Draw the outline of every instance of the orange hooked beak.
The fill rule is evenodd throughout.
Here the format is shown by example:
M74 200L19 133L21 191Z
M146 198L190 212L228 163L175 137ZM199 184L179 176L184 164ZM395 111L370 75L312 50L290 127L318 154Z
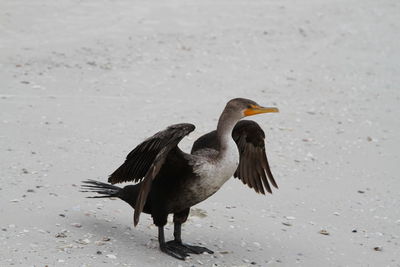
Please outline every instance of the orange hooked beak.
M279 109L274 107L263 107L256 105L250 105L250 107L243 111L245 116L249 116L258 114L267 113L274 113L279 112Z

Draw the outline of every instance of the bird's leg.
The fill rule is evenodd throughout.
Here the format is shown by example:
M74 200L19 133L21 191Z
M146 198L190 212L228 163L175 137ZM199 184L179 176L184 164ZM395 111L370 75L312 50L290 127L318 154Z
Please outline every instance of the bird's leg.
M178 243L182 243L181 234L181 225L183 224L179 223L174 223L174 240Z
M159 226L158 229L158 238L159 244L161 251L162 251L167 254L181 260L185 260L185 258L189 256L186 250L170 242L165 242L164 231L164 226Z

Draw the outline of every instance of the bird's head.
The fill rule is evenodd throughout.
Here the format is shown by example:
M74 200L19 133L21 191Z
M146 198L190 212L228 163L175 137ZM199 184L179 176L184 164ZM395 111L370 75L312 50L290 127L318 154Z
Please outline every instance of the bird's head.
M266 113L279 112L278 108L274 107L264 107L251 100L243 98L236 98L229 101L226 106L225 109L231 113L236 113L234 114L241 118L258 114Z

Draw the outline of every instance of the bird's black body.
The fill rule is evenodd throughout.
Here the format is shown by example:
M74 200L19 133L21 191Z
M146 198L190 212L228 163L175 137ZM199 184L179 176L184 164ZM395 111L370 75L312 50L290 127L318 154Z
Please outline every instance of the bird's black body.
M218 168L213 168L213 165L222 164L227 156L225 151L240 153L240 160L227 178L233 175L259 193L264 193L264 187L268 192L272 192L266 177L276 187L277 187L266 160L264 142L265 134L258 124L252 121L244 120L237 123L238 119L233 115L227 118L228 123L223 121L224 113L221 116L217 130L204 135L195 141L190 154L186 154L177 147L182 138L194 130L194 125L185 123L173 125L147 139L130 152L122 165L110 175L108 184L91 180L85 181L83 187L88 190L102 195L94 197L118 197L126 202L135 209L134 224L138 224L140 212L151 214L155 225L159 226L159 240L161 250L179 259L183 259L190 253L213 252L205 248L183 244L181 240L181 224L186 221L191 207L215 192L225 181L215 184L213 178L203 173L207 168L219 175ZM174 214L174 241L165 242L163 227L167 222L167 218L170 213ZM121 188L110 184L132 181L139 183ZM229 138L233 138L237 145L237 149L228 149ZM224 112L229 115L229 108L234 109L228 104ZM208 188L208 183L217 189ZM214 179L227 179L216 177ZM250 105L254 105L251 100Z

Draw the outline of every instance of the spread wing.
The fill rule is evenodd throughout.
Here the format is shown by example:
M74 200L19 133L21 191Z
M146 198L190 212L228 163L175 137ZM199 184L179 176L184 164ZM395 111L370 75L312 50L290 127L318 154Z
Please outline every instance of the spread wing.
M258 193L265 194L265 190L270 193L272 193L270 183L276 188L278 188L270 169L266 155L264 138L265 140L265 133L256 122L248 120L240 120L235 126L232 132L232 136L238 147L240 155L239 166L233 176L238 178L245 184L252 188Z
M177 146L180 141L187 135L195 129L195 125L184 123L170 126L166 129L157 133L140 144L132 151L128 155L125 162L112 174L110 176L108 181L111 183L116 183L126 181L142 181L139 186L140 186L134 209L134 225L136 226L139 220L139 217L145 205L149 193L151 189L152 183L162 167L171 151L173 157L183 157L183 153Z
M140 144L128 154L124 163L110 175L108 181L112 184L129 181L140 182L153 166L153 171L155 170L153 165L157 162L160 163L162 160L162 156L166 156L171 149L177 146L183 137L187 135L196 128L193 124L183 123L169 126L168 128L157 133Z

